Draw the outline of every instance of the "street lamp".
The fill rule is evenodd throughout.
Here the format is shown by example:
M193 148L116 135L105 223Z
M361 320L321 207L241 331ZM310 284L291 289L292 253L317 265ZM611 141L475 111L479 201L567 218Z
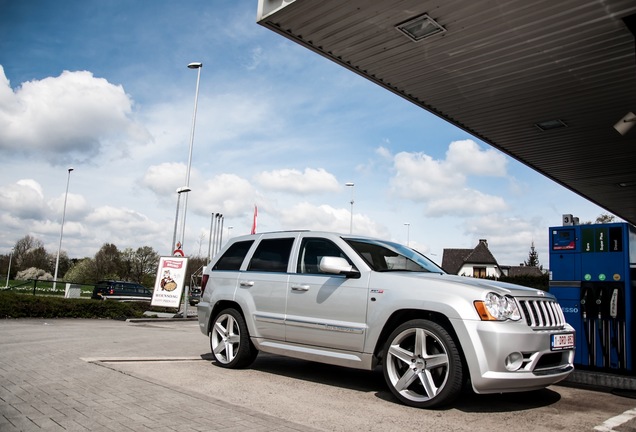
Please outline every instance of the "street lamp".
M56 288L56 284L58 275L59 263L61 248L62 244L63 232L65 217L68 193L71 172L75 169L71 168L68 168L68 172L66 188L61 225L59 244L57 254L54 274L53 281L53 290L57 289Z
M353 219L353 215L354 195L354 186L355 186L353 182L349 182L344 185L351 188L351 199L350 203L351 207L350 212L350 234L352 234Z
M192 190L188 187L181 187L176 190L178 196L176 210L174 229L173 237L172 242L172 249L170 255L172 255L177 248L176 247L176 239L177 231L178 219L179 211L180 197L181 193L188 192Z
M406 244L408 248L409 245L409 241L410 229L410 223L404 223L404 224L407 228L407 240Z
M193 69L197 69L197 78L192 122L190 138L189 152L185 183L185 187L189 187L190 175L192 159L194 137L199 90L200 74L202 66L202 63L198 62L194 62L187 65L188 68ZM184 201L184 210L181 235L181 243L183 246L185 235L186 220L188 196L186 195Z

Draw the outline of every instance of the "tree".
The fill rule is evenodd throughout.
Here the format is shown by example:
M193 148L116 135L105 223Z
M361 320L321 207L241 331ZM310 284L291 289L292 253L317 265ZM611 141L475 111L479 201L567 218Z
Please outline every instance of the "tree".
M594 223L595 224L602 224L611 223L615 222L615 216L607 213L603 213L598 216L594 222L588 221L583 223L587 225Z
M95 275L95 268L93 259L89 258L85 258L85 259L77 261L64 275L64 280L68 282L76 283L81 284L91 284L96 283L97 279Z
M26 235L26 236L18 240L15 245L13 249L13 261L16 267L17 271L26 269L30 266L23 264L23 260L25 256L30 250L42 247L43 249L43 244L40 240L35 238L30 235Z
M20 270L23 270L33 268L42 269L50 273L51 267L51 263L49 255L43 246L37 246L39 247L34 247L28 250L21 256L20 261Z
M595 222L596 224L600 224L611 223L615 221L615 217L616 216L605 213L606 214L602 214L597 217Z
M133 280L144 285L152 285L154 279L156 275L158 262L159 262L159 255L153 248L146 246L137 249L134 255L132 270Z
M523 262L525 266L537 267L541 269L542 269L542 265L540 265L538 255L538 253L535 248L534 241L532 241L531 246L529 253L528 260Z
M94 259L95 281L107 279L119 279L119 275L121 268L121 254L117 247L113 244L105 243L95 255Z

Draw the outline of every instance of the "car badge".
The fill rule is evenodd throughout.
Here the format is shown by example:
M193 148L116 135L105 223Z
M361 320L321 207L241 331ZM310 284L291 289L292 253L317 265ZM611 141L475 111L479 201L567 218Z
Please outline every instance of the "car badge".
M540 290L536 292L538 293L537 294L540 296L545 296L545 292Z

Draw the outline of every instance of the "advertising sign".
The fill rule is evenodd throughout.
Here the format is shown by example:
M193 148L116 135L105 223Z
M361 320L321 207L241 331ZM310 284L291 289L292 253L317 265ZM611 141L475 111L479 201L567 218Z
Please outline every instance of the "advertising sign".
M181 298L183 291L188 259L184 257L161 257L158 268L151 305L156 306L179 308Z

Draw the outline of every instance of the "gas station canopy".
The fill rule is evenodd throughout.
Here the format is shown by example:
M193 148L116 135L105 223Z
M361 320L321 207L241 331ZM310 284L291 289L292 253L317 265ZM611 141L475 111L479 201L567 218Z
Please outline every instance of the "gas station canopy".
M505 0L259 0L258 23L349 69L455 125L630 223L636 224L636 120L636 88L636 2L632 0L571 0L545 1Z

